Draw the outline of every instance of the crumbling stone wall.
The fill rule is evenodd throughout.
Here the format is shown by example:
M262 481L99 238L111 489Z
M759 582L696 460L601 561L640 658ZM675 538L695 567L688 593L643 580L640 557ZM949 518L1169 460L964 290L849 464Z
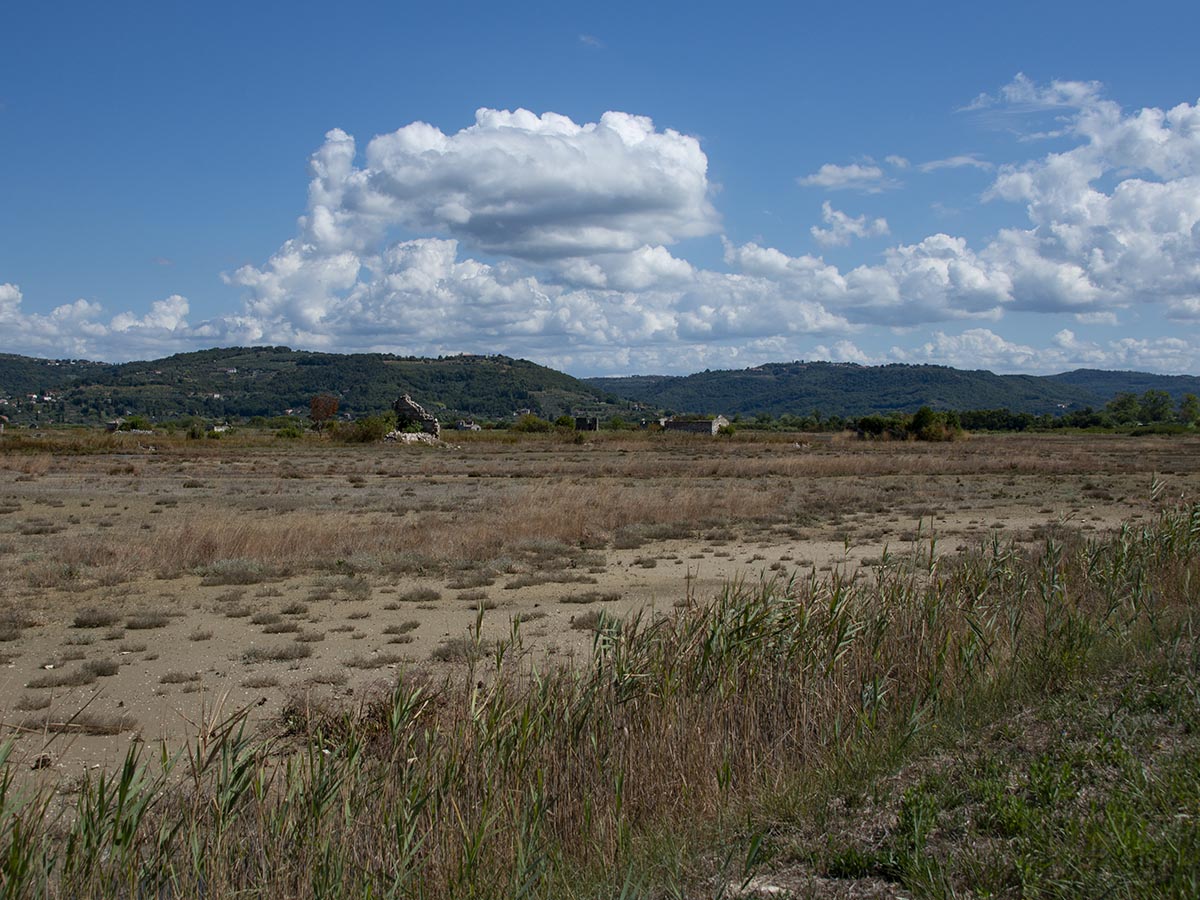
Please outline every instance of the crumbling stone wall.
M405 394L393 403L393 409L396 415L397 423L397 431L406 431L410 426L415 424L420 426L422 433L428 434L440 439L440 422L412 399L409 395Z

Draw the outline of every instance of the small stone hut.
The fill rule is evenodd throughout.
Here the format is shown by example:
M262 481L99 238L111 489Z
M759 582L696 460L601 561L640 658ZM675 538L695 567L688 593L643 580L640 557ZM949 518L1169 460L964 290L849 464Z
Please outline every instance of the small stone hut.
M719 415L713 418L672 418L662 421L662 427L667 431L683 432L713 435L717 435L721 428L730 424L728 419L723 416Z

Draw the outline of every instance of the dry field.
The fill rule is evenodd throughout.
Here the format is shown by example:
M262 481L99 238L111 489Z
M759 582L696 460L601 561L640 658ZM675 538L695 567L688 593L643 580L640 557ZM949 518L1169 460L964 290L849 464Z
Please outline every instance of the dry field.
M1102 531L1149 515L1152 488L1193 501L1200 496L1200 439L1030 435L976 437L952 444L868 443L816 435L712 440L689 436L600 436L581 445L557 439L480 437L440 446L350 446L250 438L216 441L51 438L41 443L9 434L0 439L0 556L6 577L0 613L0 713L24 766L58 779L119 762L132 741L178 743L213 706L254 707L253 721L270 727L289 703L363 698L402 668L452 676L475 646L466 637L480 621L483 640L509 633L518 619L526 643L549 659L567 659L589 647L597 612L661 611L712 595L730 580L782 579L839 568L850 574L919 547L947 554L994 539L1036 543L1052 530Z

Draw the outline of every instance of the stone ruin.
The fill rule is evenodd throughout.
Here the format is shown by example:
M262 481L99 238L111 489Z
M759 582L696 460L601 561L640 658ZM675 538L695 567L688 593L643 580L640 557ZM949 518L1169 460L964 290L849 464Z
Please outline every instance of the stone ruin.
M414 401L408 394L404 394L392 405L397 419L396 433L406 433L411 425L419 425L422 434L430 435L435 439L439 439L441 427L439 420Z

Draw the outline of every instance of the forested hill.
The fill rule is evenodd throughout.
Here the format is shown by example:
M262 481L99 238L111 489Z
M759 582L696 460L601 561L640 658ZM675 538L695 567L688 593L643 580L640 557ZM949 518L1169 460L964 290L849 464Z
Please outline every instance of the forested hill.
M340 354L290 350L284 346L208 350L118 365L78 360L47 360L0 353L0 409L14 422L99 422L134 413L162 421L193 415L207 418L273 416L293 410L306 415L310 398L323 392L337 396L341 411L355 417L387 411L397 396L406 392L446 422L457 418L504 419L524 409L551 419L563 414L637 418L652 410L699 413L845 416L914 411L923 405L945 410L1007 409L1020 413L1063 413L1088 407L1101 408L1118 394L1165 390L1176 403L1186 393L1200 394L1200 377L1164 376L1145 373L1080 370L1053 376L1004 375L926 365L863 366L849 363L803 362L771 364L737 371L708 371L692 375L578 379L535 363L502 356L458 356L433 359L374 354Z
M310 398L327 392L337 397L341 411L355 416L388 411L396 397L406 392L445 421L460 417L503 418L525 408L548 418L568 413L607 416L628 413L629 404L565 374L528 361L499 356L458 356L432 359L373 354L341 354L294 351L282 346L217 349L180 354L162 359L116 365L78 361L54 361L0 354L0 398L8 399L7 414L17 422L36 412L38 421L95 422L133 413L161 420L196 415L208 418L274 416L293 408L307 414ZM38 394L39 400L31 404L29 394Z
M967 371L933 365L903 365L865 366L849 363L795 362L765 365L745 370L707 371L687 376L640 376L585 379L593 387L649 406L679 411L750 415L758 413L807 415L815 410L824 415L856 416L897 411L912 412L923 406L949 410L1006 408L1016 412L1055 413L1103 405L1119 393L1165 390L1177 401L1185 392L1200 393L1200 379L1193 376L1162 376L1140 373L1081 370L1054 376L998 375L984 370Z
M1080 389L1102 398L1106 401L1122 393L1142 394L1150 390L1166 391L1177 403L1184 394L1190 393L1200 395L1200 377L1191 375L1179 375L1171 376L1140 372L1080 369L1048 377L1049 380Z

